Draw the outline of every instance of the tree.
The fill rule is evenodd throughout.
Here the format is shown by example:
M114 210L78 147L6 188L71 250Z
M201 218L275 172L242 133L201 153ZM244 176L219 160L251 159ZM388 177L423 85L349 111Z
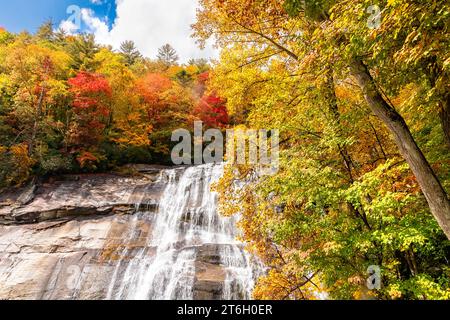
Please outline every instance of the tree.
M103 137L103 132L109 123L110 108L109 103L112 93L111 88L108 82L103 76L86 72L79 72L76 77L69 79L70 91L74 96L74 100L72 106L75 118L69 133L69 144L73 149L74 152L86 151L90 148L95 148Z
M162 74L150 73L137 82L137 89L147 107L147 112L148 120L154 127L161 128L169 120L170 108L172 98L177 98L171 96L170 92L174 85L170 79Z
M217 96L213 94L209 94L211 95L204 96L199 102L197 106L194 110L194 115L198 117L207 127L212 128L223 128L227 126L229 122L229 118L228 113L226 106L226 101Z
M0 154L2 164L0 170L0 185L4 187L23 183L33 175L85 171L108 170L115 166L131 162L143 162L158 161L170 163L170 136L173 130L184 126L193 119L192 112L194 101L200 98L192 91L199 69L195 66L168 66L160 62L142 58L131 42L123 43L122 52L114 52L110 46L100 46L91 34L69 35L61 30L52 35L53 29L50 22L46 22L34 36L27 33L13 34L0 28Z
M70 41L67 49L73 60L72 67L74 70L81 71L93 72L96 67L93 61L95 55L99 50L99 46L96 44L94 34L82 34L71 38L71 43Z
M35 162L30 156L28 150L28 146L25 144L20 144L7 148L0 145L0 188L8 187L12 185L16 186L20 186L24 183L28 181L32 172L32 168Z
M179 58L176 51L170 44L166 44L159 49L157 57L159 61L163 62L166 66L170 66L176 64L179 59Z
M126 41L121 44L120 50L121 54L125 57L127 65L131 65L135 64L138 60L142 58L141 54L135 46L135 43L132 41Z
M59 28L54 34L55 42L62 46L66 45L66 42L68 35L67 31L61 28Z
M272 177L256 178L258 171L252 166L230 166L218 186L221 211L227 215L240 213L244 238L274 272L260 280L255 291L256 298L299 299L314 299L314 293L323 289L333 298L377 297L382 299L435 297L444 299L448 296L446 275L444 253L427 254L424 243L429 242L434 249L446 251L449 243L439 228L438 221L445 233L446 197L431 167L440 168L448 159L448 154L442 150L443 133L436 134L437 114L421 92L432 93L424 83L424 73L420 71L427 61L416 55L438 53L437 61L446 61L443 21L447 12L442 5L428 7L413 1L388 1L388 9L382 12L385 29L370 31L367 26L366 1L302 1L202 0L194 30L201 43L214 35L222 50L221 59L209 83L226 101L232 117L238 114L250 128L279 128L281 132L281 147L280 171ZM363 291L368 264L383 266L383 289L372 293ZM428 28L435 23L436 32L427 29L426 39L413 44L401 42L416 28ZM380 102L392 117L388 119L374 110ZM243 189L236 185L236 178L248 183ZM440 176L447 185L446 169L441 168ZM434 194L427 186L430 181L438 191ZM409 95L422 97L417 101L405 98ZM420 39L421 30L408 38ZM422 23L417 22L417 12L431 14L420 15ZM428 270L429 265L438 266L435 273ZM420 163L419 168L411 158L416 156ZM442 209L435 208L435 204L444 204ZM401 126L393 129L392 121ZM427 150L428 162L422 155ZM422 165L430 169L422 173ZM430 151L429 144L437 147ZM419 184L425 197L420 193Z
M7 44L13 41L14 37L14 35L10 33L3 28L0 27L0 44L2 45Z
M153 131L150 137L152 141L151 148L155 153L169 155L170 137L173 131L187 124L193 105L192 91L188 88L183 87L175 80L171 80L168 76L158 73L150 73L137 81L137 90L146 109L147 113L146 122L152 126Z
M54 35L55 37L53 26L54 28L54 24L52 20L50 19L43 23L38 29L35 36L42 40L50 41L54 40Z
M6 139L14 142L27 142L30 154L34 153L37 145L43 145L49 129L47 121L53 115L50 106L56 109L64 102L65 92L63 82L57 77L66 77L65 66L70 58L64 52L53 50L33 44L19 37L5 52L5 58L3 68L8 75L7 80L8 85L3 88L4 104L5 110L10 110L8 117L15 118L14 123L17 136ZM57 96L59 101L54 101Z
M448 238L450 239L450 201L444 189L422 151L418 146L405 120L392 106L380 90L368 67L368 63L362 60L359 50L351 51L347 50L347 62L350 67L351 73L355 78L359 86L364 93L365 99L374 114L378 116L389 129L393 136L401 153L410 166L415 175L428 202L431 211ZM345 9L338 7L332 11L335 15L335 19L334 24L338 26L340 22L344 26L349 26L349 16ZM340 34L341 44L329 40L329 45L339 47L349 44L347 30ZM448 128L445 111L447 107L442 107L441 116L443 120L443 127ZM330 11L323 7L323 12L327 13L320 21L329 21ZM363 6L358 1L354 1L353 6L361 8ZM404 3L412 5L409 1L398 1L399 4ZM446 105L447 101L442 104Z
M149 135L152 131L152 126L148 120L146 105L141 102L136 86L137 79L124 61L123 55L115 53L103 47L96 55L94 59L98 67L96 72L105 76L109 83L112 91L111 100L111 112L110 116L111 122L111 130L108 131L107 139L117 144L120 148L125 149L131 146L144 148L150 146Z
M329 9L328 5L313 11L322 13L312 19L307 16L297 16L293 19L287 16L283 6L269 1L265 1L267 10L263 12L258 11L260 6L250 1L231 1L223 3L212 0L204 0L202 5L209 10L200 11L197 34L202 40L210 37L215 29L219 44L226 46L229 42L241 37L257 38L267 44L272 50L267 57L262 54L262 58L266 58L281 54L286 56L300 64L313 59L322 62L329 68L336 68L336 58L340 67L350 66L352 76L356 78L358 86L365 92L366 102L373 113L379 117L390 130L401 153L410 166L418 181L432 213L447 236L450 240L450 202L446 193L426 158L414 139L409 128L403 118L389 103L376 84L374 79L367 66L361 57L368 54L349 50L350 40L347 29L354 19L348 15L347 4L337 10ZM289 35L280 37L280 31L290 27L285 24L290 20L298 20L299 31L292 27ZM299 11L306 11L303 2L294 0L286 2ZM351 5L361 11L364 2L354 0ZM278 15L281 20L273 19L265 20L269 14L273 16ZM261 21L267 21L268 27L261 30ZM359 19L357 28L362 29L361 23L367 20ZM317 44L316 50L311 46L312 42ZM340 54L339 50L345 49L344 55ZM302 37L298 38L299 32L303 32ZM314 2L319 5L326 2ZM340 23L345 27L340 29ZM209 29L201 28L207 25ZM329 18L333 14L333 21Z
M188 61L188 65L191 66L195 66L197 67L199 71L197 72L201 73L209 71L210 67L207 59L201 58L199 59L191 59Z

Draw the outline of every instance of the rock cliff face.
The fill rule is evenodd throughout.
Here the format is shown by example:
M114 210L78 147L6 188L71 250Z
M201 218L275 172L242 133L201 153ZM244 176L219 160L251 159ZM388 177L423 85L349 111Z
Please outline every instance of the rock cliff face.
M236 241L235 219L219 217L216 208L216 195L210 191L210 186L220 175L222 167L218 166L203 166L188 168L167 169L141 166L142 176L127 178L111 175L97 175L70 177L37 187L32 185L19 194L3 194L0 198L0 299L250 299L254 282L263 269L257 261L243 250L243 245Z

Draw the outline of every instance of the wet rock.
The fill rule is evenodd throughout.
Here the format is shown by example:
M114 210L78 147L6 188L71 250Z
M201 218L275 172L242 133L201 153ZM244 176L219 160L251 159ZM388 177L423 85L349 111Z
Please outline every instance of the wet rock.
M220 300L222 296L223 288L223 282L222 282L198 280L195 282L194 291L194 300Z
M26 205L18 201L24 190L0 195L0 291L0 299L85 299L89 300L151 298L190 298L207 300L237 297L249 298L248 284L241 279L252 279L252 273L248 274L248 265L240 246L234 242L233 220L223 220L214 209L215 204L214 197L208 193L212 178L211 167L195 167L187 169L163 170L158 173L151 168L141 168L146 174L132 177L113 175L80 175L78 179L63 179L51 181L33 190ZM238 293L229 296L230 289ZM240 272L238 277L231 272Z
M0 206L0 224L19 224L34 223L68 217L116 214L132 214L138 210L155 211L157 207L161 193L162 184L147 177L123 177L112 175L88 175L79 177L79 179L64 179L45 184L38 190L35 184L8 196L8 198L3 200L3 206Z
M36 190L37 190L37 186L35 182L36 181L34 181L30 183L30 184L22 193L18 198L17 200L18 204L23 205L25 205L29 203L34 199Z
M142 173L158 173L162 171L160 170L168 169L168 167L166 166L158 165L138 164L130 164L123 167L130 169L131 169L137 172Z
M217 264L221 264L225 253L231 249L232 245L228 244L203 244L198 250L197 259L205 263Z
M19 226L0 226L0 299L56 299L60 300L69 299L105 299L114 269L121 262L125 265L141 248L146 246L147 237L151 229L150 222L145 220L140 221L135 228L130 228L132 216L127 216L120 218L113 216L99 217L79 218L72 220L49 221L31 225Z
M226 277L226 273L225 268L218 263L211 263L203 261L201 260L205 258L197 255L196 270L196 275L194 289L194 299L203 300L214 300L221 299L223 294L223 285L225 281Z

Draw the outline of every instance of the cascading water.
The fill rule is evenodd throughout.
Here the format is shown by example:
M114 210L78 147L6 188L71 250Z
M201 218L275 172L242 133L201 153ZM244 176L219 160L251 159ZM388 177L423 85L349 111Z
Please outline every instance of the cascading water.
M199 255L202 254L215 261L220 267L223 277L219 295L223 300L238 299L250 299L255 280L263 271L261 264L244 250L243 244L237 241L236 217L229 218L220 216L217 211L217 194L211 191L211 185L219 179L223 172L223 165L203 165L195 167L163 170L160 177L165 186L156 215L141 209L135 218L133 224L140 219L152 220L152 231L145 240L146 244L137 250L129 248L123 250L121 256L133 256L130 260L117 263L108 291L107 299L189 300L197 298L194 293L199 265ZM138 203L137 208L146 208L142 203ZM140 237L132 232L130 238ZM208 265L206 265L204 272L208 272Z

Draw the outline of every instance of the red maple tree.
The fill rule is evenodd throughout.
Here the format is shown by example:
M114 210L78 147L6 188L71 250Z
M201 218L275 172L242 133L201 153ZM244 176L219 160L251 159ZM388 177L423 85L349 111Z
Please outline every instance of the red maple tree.
M79 72L77 76L69 80L70 91L74 96L72 107L75 117L76 127L72 130L70 139L73 145L88 147L97 143L100 139L109 119L110 112L109 103L112 93L111 87L106 79L102 75L86 72Z
M194 110L194 114L203 121L205 126L212 128L223 128L227 126L229 122L229 115L227 109L225 100L213 93L203 97L199 102L197 106Z

